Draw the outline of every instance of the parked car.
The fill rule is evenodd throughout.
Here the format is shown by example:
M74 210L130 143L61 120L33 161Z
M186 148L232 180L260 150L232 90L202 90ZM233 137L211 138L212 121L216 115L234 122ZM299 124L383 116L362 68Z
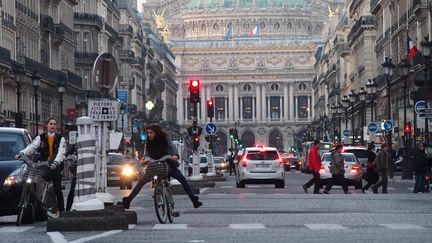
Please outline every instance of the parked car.
M220 157L216 156L214 158L214 164L216 171L225 171L228 167L229 169L229 166L227 162L228 161L225 161L224 157Z
M201 154L200 157L199 165L200 169L200 173L207 173L208 171L208 164L207 166L208 161L206 155ZM188 165L191 169L193 165L193 157L192 154L189 158Z
M290 171L291 169L300 170L301 170L302 163L298 157L293 154L285 154L281 156L285 164L285 169L286 171Z
M284 179L285 181L285 166L282 159L279 154L276 148L272 147L267 147L261 146L259 147L249 147L245 149L240 159L236 165L236 186L239 188L244 188L246 184L275 184L275 188L284 188L285 184Z
M15 155L25 148L29 144L31 143L31 138L27 130L19 128L12 128L0 127L0 203L0 216L13 215L18 214L18 205L20 198L22 189L22 185L21 181L25 167L25 163L15 159ZM47 212L40 207L36 208L31 208L27 209L24 215L23 223L31 223L35 220L44 220Z
M350 185L355 186L356 189L361 189L362 185L362 169L361 164L353 153L349 153L341 152L344 158L345 168L344 166L345 172L344 177L346 178L348 187ZM320 171L319 170L321 181L321 185L326 186L328 179L332 177L332 173L331 175L330 170L331 153L328 152L323 154L321 158L322 164Z
M136 174L135 169L131 162L129 162L125 158L122 153L109 153L107 159L107 185L119 185L121 189L132 189L132 182Z
M343 152L349 153L353 153L362 166L362 169L365 173L366 169L366 165L368 161L368 151L366 147L355 146L351 147L352 146L345 146L347 147L343 147Z

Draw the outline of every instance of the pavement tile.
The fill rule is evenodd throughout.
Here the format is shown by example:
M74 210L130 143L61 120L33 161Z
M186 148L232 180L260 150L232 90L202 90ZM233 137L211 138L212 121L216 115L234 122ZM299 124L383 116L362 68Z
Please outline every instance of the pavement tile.
M266 229L267 227L265 225L261 224L231 224L228 226L230 229L241 230L246 229L244 230L253 229Z
M155 230L186 230L187 228L187 224L157 224L152 228Z
M422 229L426 229L423 227L418 225L410 224L380 224L380 226L386 227L390 229L399 230L405 230Z
M0 233L15 233L24 232L31 229L36 228L33 226L5 226L0 228Z

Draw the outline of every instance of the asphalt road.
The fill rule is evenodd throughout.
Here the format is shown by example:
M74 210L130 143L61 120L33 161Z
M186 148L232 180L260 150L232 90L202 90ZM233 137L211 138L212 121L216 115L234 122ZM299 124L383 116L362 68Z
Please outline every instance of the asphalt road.
M403 181L397 178L394 182L389 184L389 194L361 194L360 190L351 189L352 194L345 195L339 187L335 187L329 195L317 195L304 193L301 185L310 179L311 175L292 172L286 176L286 188L277 190L271 185L247 185L245 189L235 188L234 176L228 176L228 181L216 182L215 188L202 188L199 196L205 206L195 210L186 195L175 195L176 210L180 212L180 217L175 219L175 224L158 225L154 210L151 191L147 184L131 205L131 210L138 212L138 225L130 225L131 229L126 231L88 232L46 232L46 223L40 223L18 227L14 226L15 217L0 217L0 242L339 242L428 242L432 236L432 194L412 194L413 181ZM118 200L128 194L130 190L120 190L111 186L108 191Z

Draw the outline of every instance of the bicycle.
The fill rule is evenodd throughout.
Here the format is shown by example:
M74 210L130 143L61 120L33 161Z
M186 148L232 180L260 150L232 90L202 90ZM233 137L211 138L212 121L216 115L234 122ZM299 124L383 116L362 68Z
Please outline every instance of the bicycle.
M53 190L52 182L48 182L43 179L45 172L42 168L50 164L46 161L36 163L31 161L28 157L24 156L20 159L25 162L26 166L25 166L21 183L22 183L22 189L20 199L18 206L18 213L16 223L17 227L21 225L25 216L30 218L29 222L34 220L36 212L35 209L36 204L40 206L44 213L38 216L41 219L46 219L47 216L53 218L59 217L59 211L57 207L57 200ZM37 190L42 185L43 187L42 194L38 197Z
M164 161L165 156L159 160L152 160L148 161L145 167L145 172L144 176L149 176L152 180L152 184L151 188L154 190L153 197L154 204L155 210L158 220L161 224L165 224L167 220L171 223L173 223L175 217L179 217L179 213L174 211L174 202L171 189L170 177L168 175L168 165Z

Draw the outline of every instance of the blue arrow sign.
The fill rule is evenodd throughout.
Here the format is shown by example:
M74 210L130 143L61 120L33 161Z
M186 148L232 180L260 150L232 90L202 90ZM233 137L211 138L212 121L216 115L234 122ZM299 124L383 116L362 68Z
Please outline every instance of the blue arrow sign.
M347 129L343 131L343 135L346 137L350 136L350 130Z
M420 101L416 102L414 109L415 107L415 111L418 115L419 114L419 110L421 109L425 109L425 101Z
M374 132L377 131L378 127L376 123L373 122L369 123L368 128L368 129L370 132Z
M384 121L383 127L385 131L391 131L393 127L393 121L391 120L388 120Z
M217 129L217 128L216 124L215 124L211 122L209 123L205 126L205 130L208 135L214 135L216 133Z

